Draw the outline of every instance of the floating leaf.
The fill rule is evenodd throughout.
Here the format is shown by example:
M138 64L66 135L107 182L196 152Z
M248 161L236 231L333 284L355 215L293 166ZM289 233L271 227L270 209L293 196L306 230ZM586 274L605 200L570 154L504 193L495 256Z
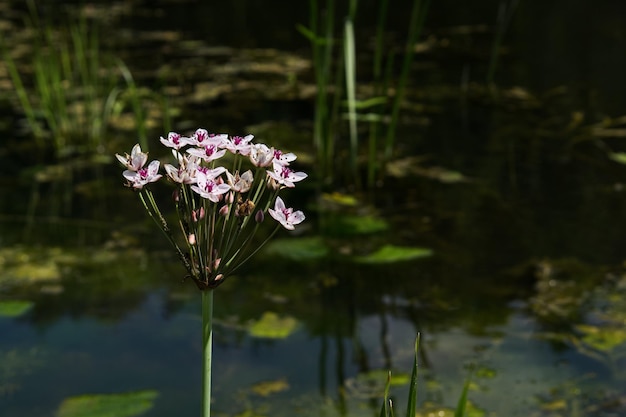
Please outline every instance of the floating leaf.
M616 153L610 152L609 155L610 159L618 163L622 164L626 164L626 153L622 152L614 152Z
M158 395L157 391L147 390L138 392L115 394L105 394L85 395L67 398L61 404L57 412L57 417L131 417L140 415L152 408L155 399Z
M323 193L321 197L323 202L327 202L341 205L346 206L354 207L358 204L358 200L353 196L348 194L344 194L337 192L331 193Z
M582 340L585 344L597 350L605 352L609 352L626 342L626 329L618 326L599 327L581 324L576 326L576 329L584 333Z
M0 301L0 317L11 317L11 318L20 316L24 314L28 311L33 307L34 303L29 301L13 300L9 300L5 301Z
M270 312L265 312L259 321L257 321L252 324L249 329L249 333L252 337L278 339L284 339L294 332L298 323L296 319L288 316L281 319L276 313Z
M290 387L286 379L282 378L277 380L271 381L264 381L256 384L251 387L251 391L260 396L266 397L272 394L288 390Z
M431 256L433 251L427 248L411 247L402 247L390 245L385 245L375 252L371 254L364 256L355 257L355 261L359 263L375 264L378 263L389 263L405 261Z
M313 237L311 238L293 238L277 239L269 243L265 249L266 253L278 255L295 261L303 261L320 259L326 257L328 254L328 248L320 237Z

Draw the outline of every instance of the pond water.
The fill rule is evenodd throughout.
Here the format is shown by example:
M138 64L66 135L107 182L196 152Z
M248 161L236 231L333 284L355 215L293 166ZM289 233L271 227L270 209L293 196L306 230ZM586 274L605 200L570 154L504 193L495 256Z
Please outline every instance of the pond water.
M626 414L626 376L623 371L626 338L625 209L622 113L626 107L625 63L616 52L626 47L625 5L610 2L556 1L550 7L520 0L506 29L494 86L485 85L497 8L514 2L483 1L475 7L450 0L431 5L398 134L398 153L380 187L357 193L349 182L319 186L311 146L313 99L308 44L294 26L308 22L308 10L295 2L159 2L157 7L113 2L102 23L112 35L103 43L115 47L142 87L170 95L174 128L183 131L201 125L220 131L244 131L298 152L310 179L290 195L307 213L307 223L297 235L281 234L273 245L215 291L214 410L215 416L377 416L388 369L401 378L410 371L416 334L420 333L419 415L449 416L467 378L471 376L470 416L609 416ZM200 414L201 298L164 240L142 212L138 199L124 187L112 153L128 151L136 141L135 133L117 124L102 154L109 160L92 170L77 166L71 178L32 180L55 163L50 155L37 159L16 101L1 100L3 140L0 149L0 416L71 416L66 400L84 395L134 393L136 406L147 398L146 417ZM359 257L388 245L431 249L431 256L390 263L362 263ZM402 39L409 2L399 2L390 9L392 39ZM375 22L375 2L360 2L362 40L370 38ZM24 11L0 1L9 25L16 25ZM391 388L400 412L404 411L407 383ZM158 111L150 128L152 147L164 132ZM56 16L58 2L40 2L41 11ZM92 2L85 10L97 16L108 3Z

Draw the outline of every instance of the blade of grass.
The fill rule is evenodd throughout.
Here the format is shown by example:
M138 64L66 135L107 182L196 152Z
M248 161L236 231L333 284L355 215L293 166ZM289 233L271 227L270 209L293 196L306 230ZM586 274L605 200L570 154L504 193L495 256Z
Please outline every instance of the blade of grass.
M469 389L471 382L472 369L465 382L463 389L460 397L458 401L454 416L457 417L464 417L466 410L467 400Z
M346 89L347 99L349 125L350 145L350 167L355 181L358 181L357 161L358 151L358 141L356 111L356 55L354 35L354 29L352 20L348 18L345 22L344 31L344 48L345 70Z
M430 2L430 0L424 0L424 3L420 0L415 0L412 8L408 38L406 42L404 59L396 91L392 112L390 124L387 131L384 155L386 163L391 157L393 152L395 137L399 116L400 107L404 97L411 63L414 55L414 46L421 33Z
M132 74L126 64L120 60L118 60L118 66L126 82L128 89L137 127L137 131L140 144L142 149L148 149L146 121L145 113L141 102L141 98Z
M417 401L417 390L418 368L418 360L420 341L420 333L418 333L416 337L414 348L414 359L409 390L406 415L408 417L414 417L416 413Z

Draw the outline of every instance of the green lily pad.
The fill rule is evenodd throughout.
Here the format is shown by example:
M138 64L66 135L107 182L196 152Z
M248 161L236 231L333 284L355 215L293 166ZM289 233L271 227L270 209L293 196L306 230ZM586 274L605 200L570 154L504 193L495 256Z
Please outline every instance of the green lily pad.
M251 391L260 396L266 397L272 394L288 390L290 388L289 384L285 378L280 379L271 381L263 381L252 386Z
M582 337L582 342L594 349L604 352L610 352L618 346L626 342L626 329L618 326L602 327L581 324L576 326L577 329L585 334Z
M76 396L65 399L60 406L57 412L57 417L131 417L140 415L152 408L154 401L158 395L157 391L148 390L144 391L116 394L100 394Z
M355 197L351 195L335 192L333 193L323 193L321 197L323 202L326 202L344 206L353 207L357 206L359 202Z
M432 250L427 248L413 247L402 247L391 245L385 245L375 252L365 256L354 257L354 259L357 263L374 264L390 263L413 260L420 258L432 256Z
M29 301L13 300L9 300L5 301L0 301L0 317L9 317L11 318L18 317L24 314L28 311L33 307L34 303Z
M382 386L386 382L389 376L389 371L382 369L375 369L377 370L372 370L365 373L361 373L357 375L357 381L366 383L373 382L380 383ZM410 375L405 373L395 373L391 372L391 377L389 381L390 386L402 386L410 383Z
M618 163L622 164L626 164L626 153L621 152L617 152L613 153L614 152L610 153L609 154L610 159Z
M259 321L257 321L252 324L249 329L249 334L253 337L261 338L282 339L286 338L296 330L298 323L296 319L289 316L281 318L275 313L271 312L265 312Z
M269 243L265 249L266 253L281 256L296 261L307 261L319 259L326 257L329 251L322 239L318 237L314 237L310 238L293 238L277 239Z

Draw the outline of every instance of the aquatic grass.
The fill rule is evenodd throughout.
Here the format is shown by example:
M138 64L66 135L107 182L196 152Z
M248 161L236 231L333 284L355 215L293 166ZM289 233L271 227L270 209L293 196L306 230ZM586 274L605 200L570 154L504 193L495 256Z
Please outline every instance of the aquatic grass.
M354 30L354 21L356 13L357 4L357 0L350 0L349 12L344 25L344 46L345 78L349 126L350 148L350 166L354 179L358 182L357 160L358 148L357 116L356 111L356 50Z
M495 28L495 36L492 43L486 81L487 85L493 85L498 61L499 53L504 36L516 9L519 4L520 0L501 0L498 6Z
M14 87L15 95L41 154L51 150L57 160L65 159L74 154L103 153L110 122L116 108L116 101L126 89L133 102L133 113L142 143L146 142L145 113L136 103L138 95L136 85L128 68L111 54L103 51L99 25L84 16L69 18L64 27L56 27L39 17L34 1L30 0L28 4L29 14L24 20L26 30L33 34L29 41L32 46L32 52L22 59L14 57L11 45L20 41L6 38L0 41L2 55ZM26 72L22 68L32 68L32 72ZM120 86L120 81L125 81L125 88Z
M141 96L131 72L127 66L123 61L118 59L117 61L117 65L122 74L127 86L127 91L131 104L135 121L137 134L139 142L143 149L148 150L149 148L147 137L146 115L142 103Z
M318 0L310 0L310 20L308 28L300 25L296 28L311 42L313 66L317 90L316 94L314 114L313 142L316 149L320 175L323 182L329 183L334 180L336 167L344 165L343 157L344 151L337 139L345 132L340 122L347 119L348 144L347 148L348 162L348 175L358 188L360 182L359 167L359 156L363 151L359 140L358 121L369 121L369 137L367 149L367 186L373 187L377 173L384 169L386 163L393 155L399 115L407 86L411 63L414 55L415 44L421 33L431 0L414 0L407 39L404 49L404 59L396 85L394 98L390 100L387 93L394 77L394 51L385 53L384 37L389 0L381 0L379 4L379 17L376 30L373 65L373 77L374 97L357 100L357 76L356 65L357 43L355 37L356 14L358 0L350 0L348 13L344 20L343 34L340 38L343 44L343 53L334 55L335 36L334 31L334 1L328 1L320 20ZM382 133L385 139L381 149L378 143L381 125L388 120L386 130ZM342 108L339 103L345 104L344 118L339 117ZM331 77L331 70L334 66L337 75ZM332 92L332 102L328 97Z
M400 110L404 97L411 65L415 51L415 45L422 31L430 3L430 0L415 0L413 4L409 26L409 32L404 52L404 58L398 82L391 112L391 119L386 133L384 151L384 164L391 158L393 153Z
M407 396L406 417L415 417L417 413L417 401L418 383L419 363L420 333L418 333L415 340L414 349L414 356L412 368L408 395ZM390 390L392 383L392 377L391 372L388 372L387 381L384 389L383 400L380 412L378 417L395 417L395 411L393 402L390 396ZM465 381L463 389L456 406L454 414L455 417L464 417L466 413L467 400L471 379L471 372Z

